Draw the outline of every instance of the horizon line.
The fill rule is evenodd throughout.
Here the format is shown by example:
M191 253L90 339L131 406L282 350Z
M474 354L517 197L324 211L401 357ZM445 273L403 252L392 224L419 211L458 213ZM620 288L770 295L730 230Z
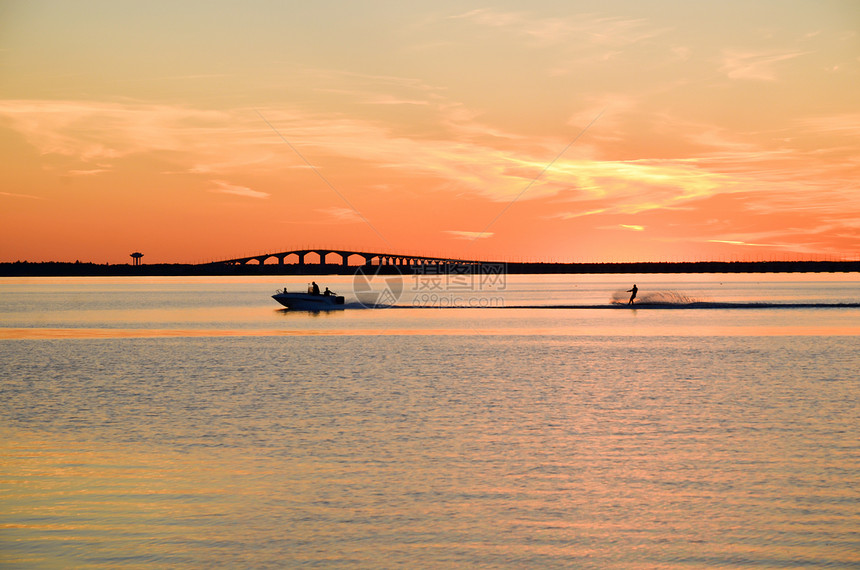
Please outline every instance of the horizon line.
M690 260L635 260L613 261L582 260L574 261L518 260L467 259L450 257L426 256L411 254L393 254L385 254L394 257L431 259L455 263L459 262L470 263L525 265L644 265L717 264L758 264L779 263L792 264L815 263L860 263L860 256L853 258L827 258L823 259L807 258L788 259L784 258L750 259L712 259ZM115 266L134 266L128 262L118 263L76 260L72 261L50 260L46 261L15 260L17 261L0 261L0 265L48 264ZM165 261L139 264L139 266L183 266L200 267L224 264L235 259L253 259L267 255L271 258L274 254L255 255L216 261L194 262L173 262ZM296 262L286 263L244 264L240 266L254 267L301 266ZM342 263L305 263L304 265L344 266ZM360 267L368 264L348 264L347 267ZM343 250L320 248L335 253ZM310 253L315 249L309 249Z

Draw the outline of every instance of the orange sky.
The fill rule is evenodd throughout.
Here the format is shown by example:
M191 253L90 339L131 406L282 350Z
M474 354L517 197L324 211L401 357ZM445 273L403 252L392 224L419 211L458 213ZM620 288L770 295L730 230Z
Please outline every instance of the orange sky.
M0 260L127 262L132 251L145 252L144 262L195 262L298 248L308 245L509 260L580 261L858 259L860 252L860 5L856 1L592 2L509 1L361 2L146 2L4 1L0 7Z

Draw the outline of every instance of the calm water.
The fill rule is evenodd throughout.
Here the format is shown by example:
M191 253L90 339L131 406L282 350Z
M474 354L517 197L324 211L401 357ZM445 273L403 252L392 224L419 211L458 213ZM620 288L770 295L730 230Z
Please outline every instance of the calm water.
M352 277L319 277L316 281L347 296L347 310L319 314L283 312L270 296L276 288L304 289L306 282L298 278L0 279L0 567L452 567L709 568L860 567L860 275L829 275L513 276L487 283L404 277L398 282L372 278L374 290L389 294L396 308L363 309ZM643 306L633 309L614 305L636 281Z

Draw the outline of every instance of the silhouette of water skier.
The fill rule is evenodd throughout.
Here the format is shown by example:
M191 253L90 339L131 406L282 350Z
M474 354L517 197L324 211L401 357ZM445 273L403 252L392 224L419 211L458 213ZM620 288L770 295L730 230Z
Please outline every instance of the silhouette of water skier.
M637 286L635 283L632 288L633 289L627 290L627 292L631 292L631 295L627 305L632 304L633 304L637 294L638 290Z

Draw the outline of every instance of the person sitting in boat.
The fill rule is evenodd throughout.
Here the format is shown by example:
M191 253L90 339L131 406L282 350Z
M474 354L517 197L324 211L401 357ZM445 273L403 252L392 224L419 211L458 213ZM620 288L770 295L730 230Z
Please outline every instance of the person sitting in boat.
M315 295L319 295L320 294L320 290L318 284L315 283L317 282L312 282L312 288L311 293Z
M334 295L334 294L327 286L323 294L326 296L330 296Z

